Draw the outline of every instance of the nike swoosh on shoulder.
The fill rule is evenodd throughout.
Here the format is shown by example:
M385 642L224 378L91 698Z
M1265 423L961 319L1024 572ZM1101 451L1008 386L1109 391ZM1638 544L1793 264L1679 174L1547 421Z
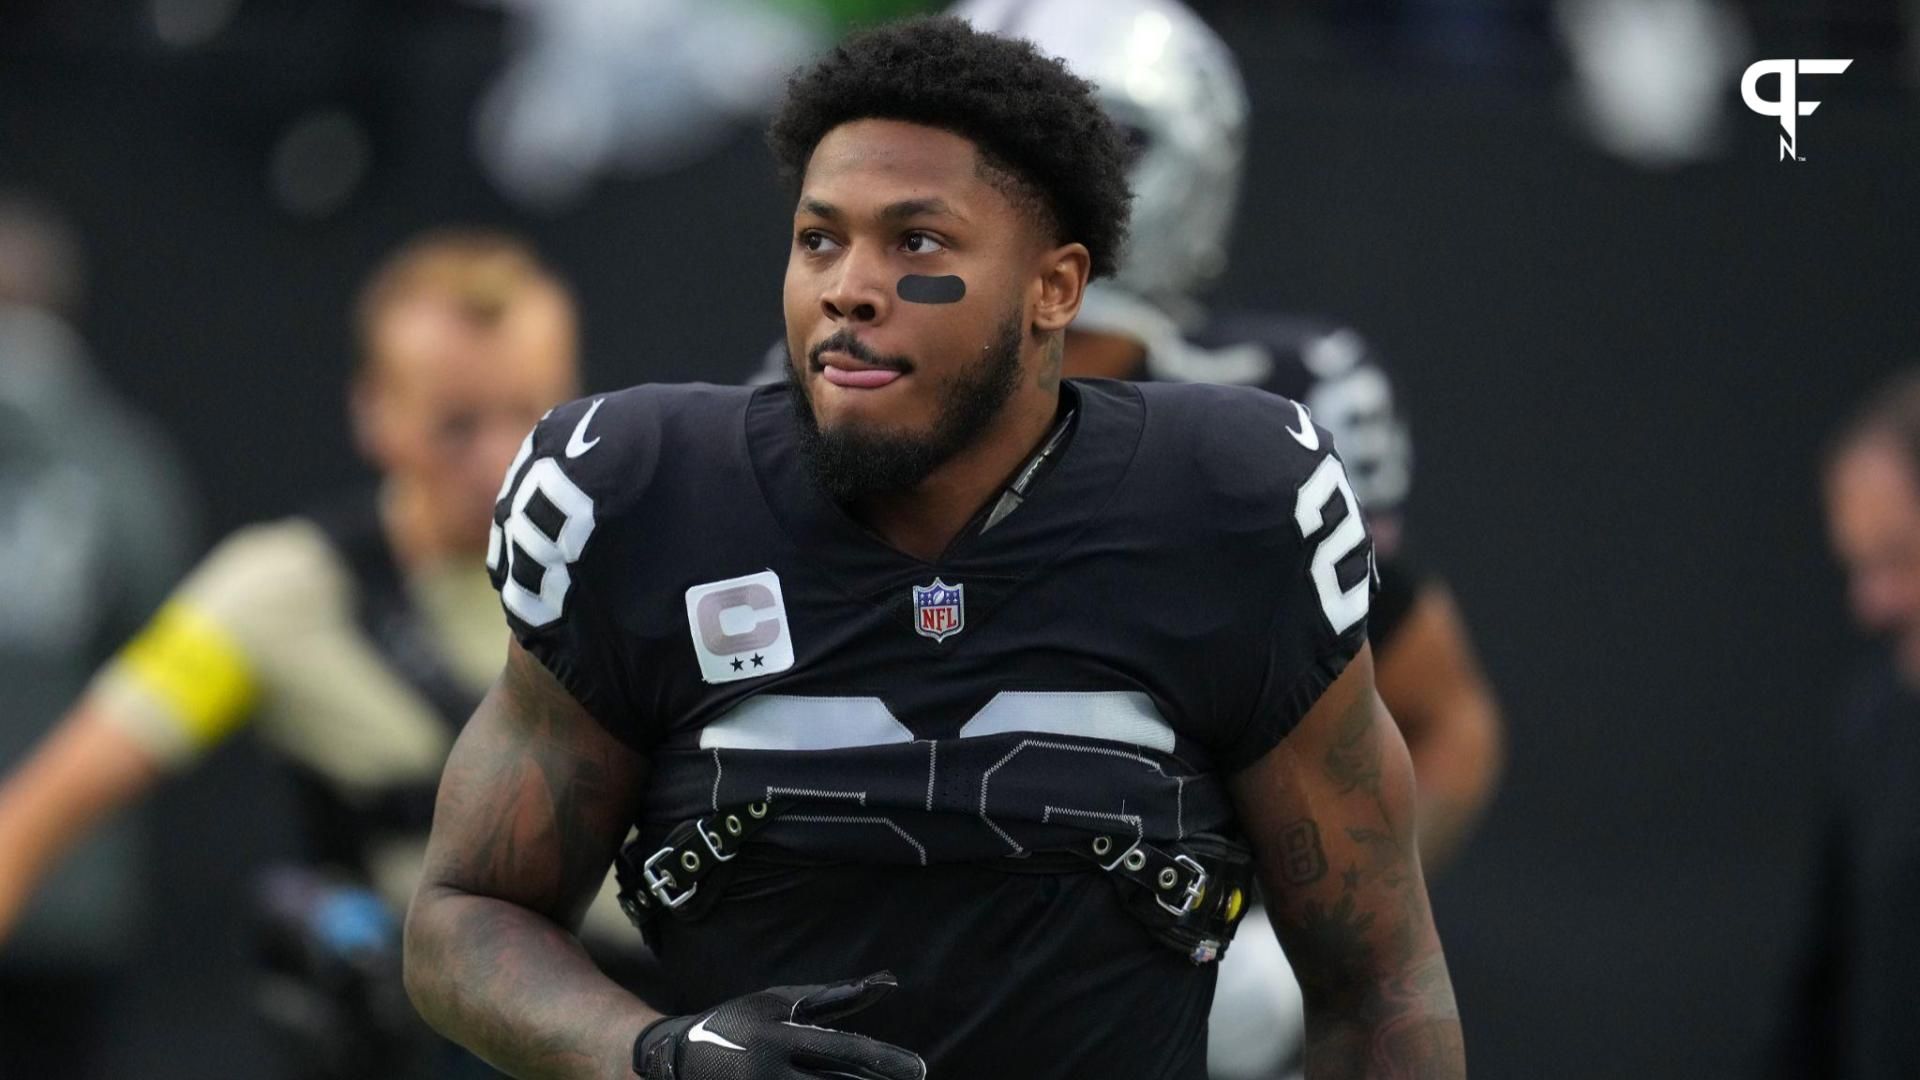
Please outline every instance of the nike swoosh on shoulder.
M744 1052L746 1048L730 1041L707 1029L706 1024L712 1018L710 1013L688 1030L687 1036L688 1042L706 1043L718 1046L731 1050Z
M588 440L584 438L589 425L598 409L604 402L605 398L597 398L591 404L589 408L575 427L565 448L565 454L570 459L577 458L590 450L601 441L599 437Z
M1309 412L1306 407L1298 402L1292 402L1299 415L1300 429L1287 428L1289 434L1308 451L1318 451L1320 443Z

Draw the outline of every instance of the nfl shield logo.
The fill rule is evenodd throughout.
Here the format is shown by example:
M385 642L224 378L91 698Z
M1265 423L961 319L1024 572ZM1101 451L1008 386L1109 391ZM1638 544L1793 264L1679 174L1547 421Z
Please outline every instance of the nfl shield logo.
M964 629L964 616L963 585L948 585L938 578L929 586L912 586L912 595L916 632L939 642Z

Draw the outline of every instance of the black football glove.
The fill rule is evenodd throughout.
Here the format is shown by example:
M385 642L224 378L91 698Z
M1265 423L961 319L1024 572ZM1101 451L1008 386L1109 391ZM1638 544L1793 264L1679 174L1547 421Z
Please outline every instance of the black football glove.
M811 1080L824 1077L860 1080L925 1080L927 1067L917 1054L880 1041L823 1026L866 1009L898 985L891 973L883 972L835 984L772 988L728 1001L706 1012L661 1019L646 1028L635 1042L634 1073L645 1080Z

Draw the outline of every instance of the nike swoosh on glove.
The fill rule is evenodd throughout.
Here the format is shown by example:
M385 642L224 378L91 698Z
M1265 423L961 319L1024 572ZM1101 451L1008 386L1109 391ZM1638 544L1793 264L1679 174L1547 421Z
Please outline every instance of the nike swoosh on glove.
M899 985L892 974L883 971L863 978L830 984L774 988L736 998L702 1013L663 1018L644 1029L634 1044L633 1072L646 1080L816 1080L820 1078L853 1078L857 1080L925 1080L927 1067L916 1054L890 1044L825 1026L870 1007Z

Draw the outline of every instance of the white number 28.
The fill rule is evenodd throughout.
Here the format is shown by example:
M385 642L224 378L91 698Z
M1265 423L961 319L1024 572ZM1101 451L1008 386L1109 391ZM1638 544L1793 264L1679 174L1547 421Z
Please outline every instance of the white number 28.
M572 581L570 566L578 559L595 526L594 501L563 472L555 459L543 456L529 467L512 499L504 526L494 526L490 533L487 567L501 574L500 590L504 606L534 628L558 621ZM556 535L549 536L530 516L527 509L536 491L562 515ZM525 587L513 576L514 563L523 554L541 567L538 590ZM509 470L501 497L530 450L531 435Z
M1303 539L1309 539L1324 526L1326 510L1336 495L1346 504L1346 518L1316 545L1311 564L1311 575L1323 610L1335 633L1344 633L1367 616L1370 600L1371 574L1366 574L1353 586L1342 590L1338 578L1338 565L1358 550L1367 537L1359 506L1340 461L1329 453L1299 489L1294 515Z

